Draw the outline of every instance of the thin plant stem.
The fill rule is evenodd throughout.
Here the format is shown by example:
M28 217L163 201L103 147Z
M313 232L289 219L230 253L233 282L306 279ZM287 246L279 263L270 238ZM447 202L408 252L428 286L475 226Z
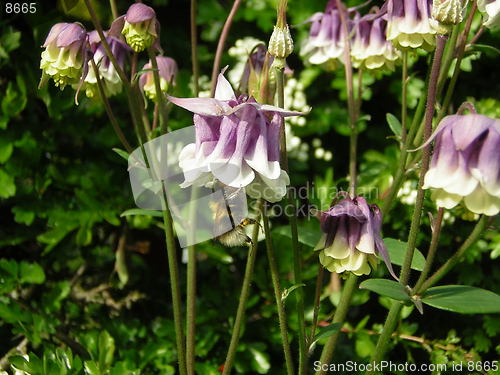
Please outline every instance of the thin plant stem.
M125 86L129 89L130 88L130 84L125 73L119 64L112 52L104 34L103 30L96 13L91 4L90 0L84 0L88 11L91 17L92 22L100 38L100 40L105 50L106 54L110 60Z
M241 331L241 326L245 317L246 306L249 294L257 251L258 245L258 239L259 227L258 225L254 225L252 236L252 243L249 247L244 277L241 291L235 320L233 328L229 347L224 365L223 375L229 375L232 369L239 340ZM254 219L258 222L262 212L263 203L260 199L257 204L257 208L258 216Z
M159 105L160 119L160 125L161 133L164 134L168 132L167 123L168 119L167 118L168 114L166 106L166 100L161 90L161 83L159 73L158 65L156 60L156 56L154 52L152 47L148 48L148 53L150 60L153 72L153 77L155 86L156 96L156 101Z
M292 240L292 253L294 266L293 271L293 281L294 285L298 285L302 283L302 256L299 249L296 209L296 203L294 198L287 191L287 203L293 210L292 215L289 215L289 222L291 230ZM295 292L297 315L299 326L298 338L299 344L299 362L298 375L306 374L307 360L307 352L304 309L304 293L303 288L297 288ZM284 109L284 69L280 68L276 68L276 92L278 100L278 106ZM280 140L280 150L281 154L280 158L281 166L288 173L288 161L286 145L286 141L285 124L283 123Z
M270 231L269 220L266 209L264 209L262 217L263 219L267 256L269 264L278 314L280 331L286 365L287 375L294 375L294 369L292 356L289 341L287 327L287 319L284 302L282 299L282 295L279 277L279 272L273 247L272 238Z
M460 66L464 55L465 49L467 42L467 38L471 27L475 12L477 8L477 2L473 1L472 4L461 38L460 43L457 50L457 59L452 77L450 81L441 107L439 113L437 117L437 123L443 118L446 113L451 102L452 97L454 92L456 83L461 70Z
M131 58L131 62L130 81L133 83L136 78L137 69L138 57L138 53L134 51L132 54Z
M409 279L411 263L413 258L418 232L419 231L425 191L423 188L424 177L429 165L431 146L429 143L424 149L422 159L422 163L419 178L417 196L408 238L408 244L400 276L400 283L406 287ZM441 62L446 38L440 35L436 37L436 46L429 81L426 108L424 134L423 138L424 142L430 137L432 130L432 121L434 113L434 108L436 99L437 83L439 76ZM396 326L402 305L398 302L393 302L387 318L373 354L370 362L378 362L385 354L389 340ZM372 374L374 371L368 371L367 374Z
M153 113L153 117L152 130L154 131L157 127L158 123L159 111L158 103L155 103Z
M109 0L111 10L113 19L119 18L118 17L118 12L116 2L116 0Z
M409 80L408 73L408 52L405 50L403 50L402 55L402 96L401 119L401 123L402 127L401 132L401 143L403 148L406 142L407 132L407 92L408 78Z
M187 375L195 375L195 333L196 327L195 323L196 313L196 250L194 245L190 245L188 248L187 277L186 318L186 357Z
M410 274L410 269L420 224L425 192L423 188L424 178L429 166L431 147L430 143L423 149L422 160L419 178L417 196L408 239L408 244L400 276L400 283L405 286L408 282ZM432 131L432 123L434 112L434 108L436 100L437 82L439 75L441 61L446 38L442 36L437 36L436 40L436 48L430 76L428 91L426 109L423 142L427 141L431 135Z
M190 15L191 39L191 50L192 70L193 74L194 94L195 97L198 97L199 93L199 67L197 49L197 29L196 25L197 5L197 0L191 0Z
M448 73L452 62L455 56L457 40L460 33L460 24L456 24L453 28L451 35L446 45L443 55L443 60L439 80L438 82L437 97L440 98L446 81L448 77Z
M242 1L243 0L235 0L232 7L230 12L226 20L218 42L211 79L211 98L215 95L216 84L223 52L226 40L228 35L235 15Z
M346 282L342 290L342 294L338 305L333 318L332 323L343 323L345 320L353 293L357 285L358 277L352 273L350 273ZM329 338L326 344L323 349L320 359L320 364L329 364L333 356L334 351L337 343L340 332L336 332ZM322 369L316 372L316 375L323 375L327 372Z
M416 291L418 290L426 279L430 271L437 252L441 230L442 222L444 214L444 207L439 207L437 216L434 222L434 226L432 230L432 236L424 267L420 276L413 290Z
M425 281L417 291L417 294L421 294L429 288L434 285L446 275L462 258L464 254L480 237L487 227L489 223L489 218L483 215L476 225L471 233L461 246L459 248L454 255L451 256L446 263L441 266L430 278Z
M167 252L168 258L169 270L173 310L177 352L178 360L179 374L186 375L186 355L184 349L184 341L182 317L182 311L181 296L179 284L179 273L177 261L177 256L172 223L172 218L168 206L166 191L164 184L163 187L163 197L164 203L163 218Z
M324 268L322 264L318 264L318 273L316 281L315 295L314 302L313 317L311 331L307 345L310 346L313 342L317 327L320 308L321 296L322 289L324 277Z
M99 71L95 63L93 58L90 59L96 78L99 93L109 119L116 134L126 151L130 154L133 150L126 138L119 125L113 112L110 104L106 96L100 76Z

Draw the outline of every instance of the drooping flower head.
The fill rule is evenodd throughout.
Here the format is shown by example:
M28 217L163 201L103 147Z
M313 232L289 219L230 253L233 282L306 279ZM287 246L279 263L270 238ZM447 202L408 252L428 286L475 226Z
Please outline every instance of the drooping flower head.
M359 19L354 21L354 28L355 32L351 47L351 55L354 67L362 67L368 69L388 68L393 71L395 62L400 56L400 52L386 38L386 34L387 22L383 14L380 13L376 14L369 14Z
M85 57L84 52L87 35L86 31L82 25L78 23L57 23L51 29L43 45L45 48L41 55L40 67L42 70L42 83L49 78L53 79L56 86L60 87L61 91L68 84L78 83L82 75L82 69Z
M272 202L280 200L285 194L289 178L286 172L281 169L279 160L280 154L279 145L280 133L284 117L298 115L302 113L288 111L269 105L260 104L250 97L246 96L236 97L230 84L220 73L217 83L215 98L182 98L168 97L171 102L194 113L194 122L197 142L185 146L179 157L179 164L184 173L185 181L180 185L183 187L204 185L216 179L225 185L236 188L247 187L246 192L253 197L261 197Z
M500 0L477 0L477 5L479 10L483 15L483 22L484 26L489 27L487 28L494 29L500 27Z
M175 77L178 70L176 62L172 58L163 56L157 56L156 58L160 79L160 85L162 93L166 93L171 85L175 84ZM150 60L141 70L150 70L141 75L139 82L139 86L150 100L156 100L156 91L153 72L151 70L153 67Z
M124 35L128 45L136 52L140 52L150 47L157 40L159 29L159 24L156 18L155 12L152 8L141 3L135 3L130 6L124 18L124 23L122 33Z
M387 39L393 42L396 47L401 48L417 48L421 47L427 50L432 50L435 43L434 36L438 28L438 22L431 18L431 14L432 0L387 0L385 5L387 8Z
M117 71L107 55L96 30L89 33L90 52L92 53L94 62L99 71L99 76L103 84L105 93L108 97L118 94L122 89L122 82ZM131 50L123 41L106 33L106 40L110 48L113 55L121 68L124 67L125 60L127 55ZM87 97L94 97L98 91L97 86L97 82L96 75L89 60L89 69L84 81L83 89L85 90Z
M357 275L369 274L371 270L376 268L378 262L377 255L382 257L393 277L397 278L394 274L385 245L381 237L382 215L377 205L369 205L363 197L346 197L336 204L332 205L329 210L321 213L320 222L323 235L315 250L319 250L319 258L322 265L330 271L338 273L349 271Z
M500 210L500 120L476 114L446 116L441 122L433 135L426 144L435 139L436 141L430 167L425 176L424 187L434 189L432 197L436 200L438 206L450 209L454 207L463 200L466 208L477 214L496 215Z
M335 65L336 60L342 59L344 48L344 34L341 22L340 11L337 7L337 0L330 0L327 5L324 13L319 12L310 17L307 22L312 22L309 35L302 46L301 53L310 64L321 65L319 64Z

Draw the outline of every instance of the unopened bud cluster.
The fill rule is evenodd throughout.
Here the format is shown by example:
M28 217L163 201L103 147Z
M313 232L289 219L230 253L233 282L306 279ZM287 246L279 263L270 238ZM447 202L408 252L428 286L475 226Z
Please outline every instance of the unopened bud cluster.
M468 0L433 0L432 17L443 24L448 25L454 25L458 24L462 22L465 8Z
M269 42L268 49L269 53L275 58L273 65L278 68L284 68L284 61L293 51L294 47L293 42L288 25L286 24L283 26L275 26Z

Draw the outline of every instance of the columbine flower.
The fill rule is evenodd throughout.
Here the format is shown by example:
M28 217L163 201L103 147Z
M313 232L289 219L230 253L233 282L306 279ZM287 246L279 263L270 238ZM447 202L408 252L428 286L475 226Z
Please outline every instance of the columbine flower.
M495 215L500 211L500 145L500 120L476 114L454 115L445 117L441 122L433 135L426 143L436 139L431 165L425 176L424 188L434 188L433 196L439 206L450 209L454 207L463 200L466 207L471 211L478 214Z
M321 213L320 222L323 236L315 250L320 250L319 257L321 264L331 272L341 273L348 270L356 275L370 274L371 270L376 268L378 262L377 254L381 255L393 277L397 278L394 274L385 245L381 237L382 215L377 205L368 205L364 197L357 197L353 199L346 197L326 211Z
M396 47L405 48L417 48L421 47L428 50L432 49L435 43L434 36L438 27L437 21L431 18L431 12L432 0L387 0L387 39L393 42Z
M169 86L173 84L178 70L175 60L169 57L157 56L156 58L160 79L161 92L167 93ZM140 87L148 98L152 100L156 100L156 91L153 72L151 70L152 68L151 59L141 70L150 70L141 75L139 82Z
M462 22L467 2L467 0L433 0L432 13L432 17L438 21L446 25L451 25L458 24Z
M45 48L41 55L40 67L42 70L42 83L48 79L49 77L53 79L56 86L60 87L61 91L68 84L78 83L82 74L82 68L84 60L84 51L87 35L86 31L80 23L57 23L51 29L43 45Z
M93 59L98 69L100 78L103 85L106 96L112 96L118 94L122 89L122 82L114 66L107 55L105 50L96 31L93 31L88 34L89 36L90 49L93 54ZM131 50L124 42L112 36L107 35L106 40L110 48L113 55L116 59L121 68L123 68L127 54ZM84 87L87 97L94 97L97 92L97 80L90 61L88 61L89 66L88 73L84 80Z
M152 8L141 3L136 3L130 6L124 18L124 25L121 33L124 35L128 45L136 52L140 52L150 47L154 43L158 36L159 26L155 12Z
M477 5L479 10L483 15L483 24L487 27L492 29L500 26L500 0L477 0Z
M330 0L327 4L326 9L324 13L319 12L315 14L306 21L312 23L308 39L303 43L301 51L301 55L305 56L308 62L312 64L334 64L338 58L342 59L344 48L344 35L340 17L339 9L337 7L336 0Z
M376 69L384 67L393 70L395 61L399 58L400 52L394 48L393 44L387 40L385 34L387 26L387 22L381 14L376 15L367 15L355 22L355 32L354 39L351 46L351 54L354 66L357 68L361 66L368 69Z
M284 117L298 115L302 113L287 111L277 107L257 103L253 98L245 96L236 97L228 81L220 73L214 98L182 98L168 97L171 102L194 113L194 120L196 136L196 143L185 146L179 157L179 164L184 174L185 180L180 186L203 185L216 179L228 186L237 188L248 187L247 193L253 197L261 197L273 202L280 200L284 195L289 179L287 173L279 167L279 139Z

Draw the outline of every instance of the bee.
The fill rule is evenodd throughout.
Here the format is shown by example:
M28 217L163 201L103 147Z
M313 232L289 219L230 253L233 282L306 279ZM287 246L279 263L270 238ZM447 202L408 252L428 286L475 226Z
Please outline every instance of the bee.
M211 202L211 208L214 212L214 219L215 233L218 233L228 227L228 218L232 229L214 238L225 246L232 247L241 246L247 244L253 245L251 238L245 233L245 227L249 225L256 224L260 225L256 220L249 218L242 218L242 213L237 210L247 206L246 204L242 204L242 199L246 199L244 191L240 188L234 188L224 185L222 188L224 199L223 201Z

